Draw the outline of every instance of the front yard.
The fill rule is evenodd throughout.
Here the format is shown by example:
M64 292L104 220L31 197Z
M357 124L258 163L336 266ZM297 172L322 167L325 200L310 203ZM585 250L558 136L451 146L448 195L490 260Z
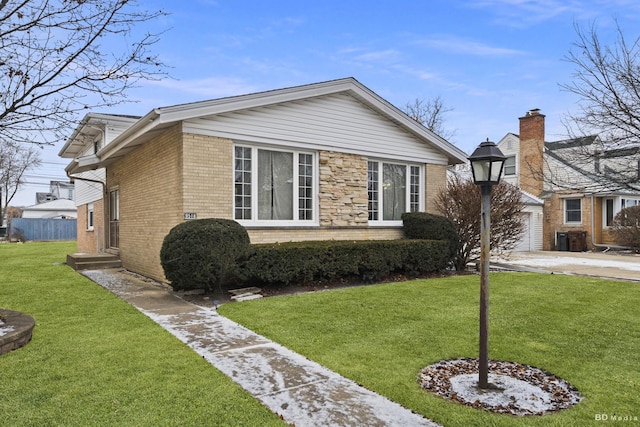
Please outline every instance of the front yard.
M0 356L0 404L1 424L9 426L153 426L219 425L230 426L267 425L284 425L281 421L265 407L182 343L137 310L63 264L66 254L75 251L75 243L36 243L0 245L0 307L30 314L36 319L33 340L24 347Z
M573 408L553 414L519 418L480 411L445 400L421 389L415 379L423 367L442 360L464 357L477 358L478 348L479 277L474 275L379 285L266 299L224 305L218 310L224 315L445 426L574 426L597 425L598 420L627 417L627 425L640 423L640 284L578 277L521 273L495 273L491 277L489 353L492 359L511 361L534 366L550 372L568 381L580 390L583 400Z
M626 426L638 424L640 417L640 288L639 284L568 276L521 273L495 273L491 277L490 330L490 358L532 365L557 375L579 388L584 400L571 409L544 416L515 417L484 412L447 401L421 389L416 379L421 369L440 360L477 357L479 278L474 275L377 285L279 297L222 305L220 313L445 426L572 426L599 425L598 419L627 418ZM182 343L137 310L63 264L66 253L75 251L74 243L31 243L20 245L0 245L1 272L0 307L32 314L37 321L33 340L27 346L0 357L0 412L6 425L282 425L282 421Z

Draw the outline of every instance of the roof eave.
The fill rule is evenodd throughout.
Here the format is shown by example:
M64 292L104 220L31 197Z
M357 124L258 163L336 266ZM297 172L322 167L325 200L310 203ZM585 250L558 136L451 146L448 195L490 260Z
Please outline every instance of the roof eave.
M158 108L151 111L135 123L97 153L103 165L107 164L131 149L133 143L148 133L159 127L197 117L204 117L232 111L236 111L344 92L349 93L356 97L376 111L384 115L422 140L431 144L445 155L449 164L467 163L467 156L464 152L411 118L353 78L349 77L341 79L307 85L199 102Z

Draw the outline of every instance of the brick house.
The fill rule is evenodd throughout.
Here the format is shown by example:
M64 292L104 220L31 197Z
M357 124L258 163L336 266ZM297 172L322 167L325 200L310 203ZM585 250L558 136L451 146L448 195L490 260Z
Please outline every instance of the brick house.
M253 243L337 239L394 239L402 236L400 215L407 211L435 212L434 196L445 183L447 166L467 162L465 153L425 128L353 78L154 109L142 117L88 114L62 149L59 155L72 159L66 170L78 186L78 247L80 252L110 252L118 254L125 268L155 279L165 279L158 259L162 241L172 227L185 220L213 217L234 219L245 226ZM92 196L85 195L83 186L92 187Z
M613 173L620 170L620 166L629 162L629 155L636 152L637 148L626 150L606 150L597 136L593 136L553 142L545 142L545 116L536 109L528 112L520 120L520 135L509 133L497 145L507 157L503 178L544 203L542 221L533 228L536 238L540 240L542 250L565 250L580 251L590 249L616 247L616 243L609 230L613 218L624 207L640 204L640 192L623 189L607 178Z

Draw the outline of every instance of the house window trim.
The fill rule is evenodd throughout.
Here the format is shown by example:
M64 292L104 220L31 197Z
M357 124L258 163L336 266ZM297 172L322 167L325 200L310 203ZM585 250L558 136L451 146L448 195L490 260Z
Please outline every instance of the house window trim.
M636 206L640 205L640 199L639 199L635 197L630 197L626 196L628 197L621 197L621 205L620 210L624 209L628 207ZM631 201L635 202L633 204L629 203L626 202Z
M567 198L563 199L563 216L564 224L569 225L582 225L583 219L583 214L582 199L580 198ZM578 221L569 221L568 218L568 214L567 203L568 201L572 201L575 200L579 201L580 205L580 211L579 209L580 216L580 220Z
M86 210L87 214L87 226L86 230L89 231L94 231L95 221L95 210L94 203L92 202L87 204Z
M233 144L232 181L232 218L240 224L246 227L263 227L267 228L288 227L319 227L319 155L317 151L302 149L295 147L282 147L256 143L246 142L238 142ZM276 151L292 154L294 163L293 168L294 191L293 194L293 210L294 218L299 218L299 176L298 168L301 154L312 155L312 188L313 206L312 219L306 220L295 219L291 220L262 220L258 219L258 198L256 189L258 185L258 173L256 173L258 166L258 150ZM247 148L251 150L251 219L236 219L235 169L236 157L235 152L237 147Z
M377 173L378 171L378 220L368 220L368 225L374 227L403 226L402 220L384 220L383 215L384 211L383 188L382 181L384 176L383 169L384 164L398 165L406 167L406 185L405 208L404 212L410 212L412 204L411 201L411 171L412 167L417 167L419 171L419 185L418 194L419 198L418 205L418 212L423 212L425 209L425 165L423 164L380 158L367 158L367 186L368 182L369 163L376 162L378 165ZM368 203L371 201L368 198Z
M516 155L509 155L511 156L507 156L507 160L513 158L514 163L512 167L513 167L513 173L507 173L507 167L508 167L506 162L505 160L504 169L504 174L503 172L504 177L512 177L517 176L518 170L517 166L518 164L517 160L518 160Z
M607 197L603 198L602 205L602 223L603 229L607 229L611 227L611 224L607 224L608 216L607 217L608 209L607 205L609 201L611 204L611 221L620 210L616 203L616 198Z

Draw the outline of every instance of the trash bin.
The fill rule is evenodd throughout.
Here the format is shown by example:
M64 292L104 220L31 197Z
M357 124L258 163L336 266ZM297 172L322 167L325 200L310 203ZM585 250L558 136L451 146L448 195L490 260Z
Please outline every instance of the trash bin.
M569 240L568 233L566 232L558 232L557 235L557 249L560 251L569 251Z
M586 251L587 247L586 246L586 231L568 231L569 247L570 252L581 252Z

